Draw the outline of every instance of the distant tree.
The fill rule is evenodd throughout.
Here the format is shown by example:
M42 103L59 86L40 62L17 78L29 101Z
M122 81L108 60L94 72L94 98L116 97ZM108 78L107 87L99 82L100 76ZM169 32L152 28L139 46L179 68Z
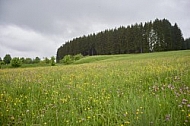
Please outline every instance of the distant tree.
M1 58L0 56L0 68L1 70L1 66L5 63L4 62Z
M22 63L25 63L25 59L26 58L22 57L20 59Z
M38 57L36 57L33 61L33 63L39 63L41 59Z
M144 25L142 23L129 26L126 27L122 26L118 28L111 29L88 35L83 35L82 37L74 38L74 39L67 42L60 47L57 51L56 61L59 62L60 60L66 62L71 62L70 57L67 55L75 55L80 53L85 56L88 55L103 55L112 54L135 53L144 53L156 51L166 51L183 49L187 48L187 42L184 42L184 39L181 32L176 23L175 23L173 27L170 22L166 19L161 20L157 19L155 21L145 22ZM64 59L66 60L61 60Z
M46 56L44 60L47 65L48 63L49 65L50 61Z
M51 62L51 66L55 66L55 58L56 57L52 56L50 62Z
M190 38L189 38L185 39L185 40L183 45L184 49L190 49Z
M3 60L5 64L10 64L11 59L12 59L10 54L6 54Z
M33 62L31 58L26 58L24 63L27 64L32 64Z
M11 66L14 67L20 67L22 65L22 61L17 57L14 57L11 61Z
M183 48L183 43L184 39L183 38L182 33L177 24L175 23L173 27L172 26L173 30L172 28L173 38L173 50L179 50Z

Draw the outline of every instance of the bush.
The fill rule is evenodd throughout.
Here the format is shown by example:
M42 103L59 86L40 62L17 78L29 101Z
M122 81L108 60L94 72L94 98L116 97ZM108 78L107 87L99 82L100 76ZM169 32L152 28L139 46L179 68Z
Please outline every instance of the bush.
M74 63L73 62L73 56L69 55L68 55L64 56L64 57L61 61L61 63L68 64Z
M50 63L51 61L51 66L55 66L55 57L53 56L52 55L51 59Z
M84 57L83 56L82 54L78 54L74 56L70 55L68 55L64 56L64 57L61 61L60 59L60 63L67 64L75 63L73 62L79 60Z
M74 56L74 60L77 61L75 60L79 60L84 57L83 56L82 54L78 54Z
M11 61L11 66L14 67L20 67L22 65L22 61L17 57L14 57Z
M6 64L3 62L5 61L0 61L0 70L2 67L2 65Z

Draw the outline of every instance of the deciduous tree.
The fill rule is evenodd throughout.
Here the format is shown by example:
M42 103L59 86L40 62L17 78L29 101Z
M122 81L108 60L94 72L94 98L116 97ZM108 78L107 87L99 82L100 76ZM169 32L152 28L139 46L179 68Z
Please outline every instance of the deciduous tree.
M5 64L10 64L11 59L12 59L10 54L6 54L3 60Z

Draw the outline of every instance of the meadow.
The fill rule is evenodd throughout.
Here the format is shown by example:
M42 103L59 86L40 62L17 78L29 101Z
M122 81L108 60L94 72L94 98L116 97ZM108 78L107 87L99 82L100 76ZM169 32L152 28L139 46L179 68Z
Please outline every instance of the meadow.
M5 126L9 125L44 126L44 125L51 126L105 126L161 126L173 126L190 125L190 50L185 51L178 51L142 54L129 54L121 55L99 56L87 57L82 59L71 65L60 65L43 67L0 69L0 125Z

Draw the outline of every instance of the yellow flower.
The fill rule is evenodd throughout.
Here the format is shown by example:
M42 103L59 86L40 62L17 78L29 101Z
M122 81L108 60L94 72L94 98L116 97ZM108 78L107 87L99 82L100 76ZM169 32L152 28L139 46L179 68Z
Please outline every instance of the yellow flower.
M130 124L130 122L128 121L124 122L127 124Z

